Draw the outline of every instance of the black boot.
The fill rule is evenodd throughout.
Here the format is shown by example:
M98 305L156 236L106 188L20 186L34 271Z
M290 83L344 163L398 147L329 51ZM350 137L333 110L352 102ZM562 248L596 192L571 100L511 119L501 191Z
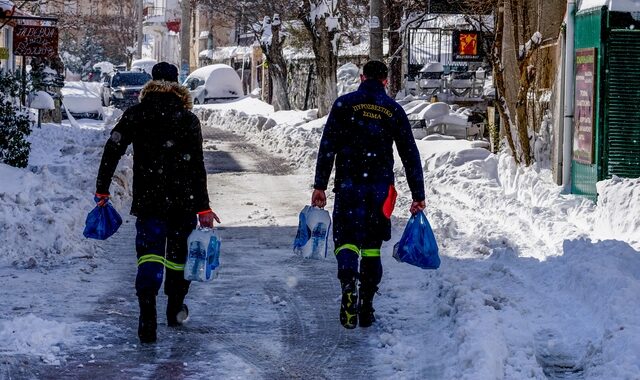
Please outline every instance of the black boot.
M364 328L369 327L375 322L376 318L375 318L373 305L372 305L374 296L378 288L364 288L360 287L360 295L358 311L359 311L359 325Z
M358 322L357 306L358 298L356 288L355 278L354 281L342 282L342 298L340 310L340 321L343 326L348 329L352 329L356 327Z
M184 296L169 296L168 298L166 314L167 318L167 323L169 327L176 327L180 326L187 320L189 315L189 311L187 305L183 303L184 301Z
M140 313L138 331L138 335L141 343L154 343L157 339L157 332L156 334L157 326L156 299L155 295L138 296L139 301Z

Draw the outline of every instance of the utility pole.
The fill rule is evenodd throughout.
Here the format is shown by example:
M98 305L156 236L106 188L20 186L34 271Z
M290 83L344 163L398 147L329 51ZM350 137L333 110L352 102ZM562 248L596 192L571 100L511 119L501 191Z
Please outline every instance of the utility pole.
M191 0L181 0L181 19L180 40L181 44L180 53L181 60L180 65L180 72L179 81L182 83L188 75L190 68L190 62L191 18Z
M370 44L369 59L383 61L382 26L382 7L381 0L370 0L370 25L369 23L370 31Z
M136 54L138 59L142 59L142 47L144 39L143 24L144 19L143 14L144 5L143 4L144 0L136 0L137 24L137 47Z

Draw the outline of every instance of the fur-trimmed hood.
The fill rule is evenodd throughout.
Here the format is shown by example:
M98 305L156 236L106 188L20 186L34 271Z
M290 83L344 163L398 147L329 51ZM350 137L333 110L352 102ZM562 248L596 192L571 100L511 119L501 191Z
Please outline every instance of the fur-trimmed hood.
M176 82L173 82L161 80L152 80L145 85L141 91L139 99L142 102L145 97L151 96L154 94L174 94L182 103L187 110L191 110L193 107L193 103L192 98L187 88Z

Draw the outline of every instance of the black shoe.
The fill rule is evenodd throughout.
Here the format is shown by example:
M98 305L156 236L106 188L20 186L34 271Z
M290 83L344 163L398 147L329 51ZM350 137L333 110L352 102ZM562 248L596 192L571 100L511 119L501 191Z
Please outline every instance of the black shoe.
M375 291L367 290L363 290L361 287L360 292L360 302L358 307L359 315L359 326L364 328L369 327L376 321L375 314L374 315L375 310L372 305L373 301L373 296L375 295Z
M167 317L167 325L170 327L177 327L181 325L188 320L189 312L187 305L183 303L184 297L169 297L167 304L167 309L166 313Z
M364 328L372 326L372 325L376 320L374 312L375 311L371 306L365 307L367 306L362 306L359 311L359 326Z
M358 315L357 308L358 298L356 290L355 282L350 282L343 285L341 306L340 309L340 321L343 326L348 329L353 329L357 326L358 322Z
M157 325L156 321L145 320L141 315L139 319L138 334L141 343L155 343L157 340L157 332L156 334Z
M138 335L141 343L154 343L157 339L157 320L155 296L144 296L139 298L140 313L138 331Z

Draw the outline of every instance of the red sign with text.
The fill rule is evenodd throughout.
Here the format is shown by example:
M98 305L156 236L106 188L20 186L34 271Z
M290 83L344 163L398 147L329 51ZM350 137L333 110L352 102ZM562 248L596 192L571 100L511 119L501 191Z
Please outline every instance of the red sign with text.
M58 28L50 26L38 26L16 25L13 32L13 47L14 55L19 56L44 57L53 57L58 55Z

